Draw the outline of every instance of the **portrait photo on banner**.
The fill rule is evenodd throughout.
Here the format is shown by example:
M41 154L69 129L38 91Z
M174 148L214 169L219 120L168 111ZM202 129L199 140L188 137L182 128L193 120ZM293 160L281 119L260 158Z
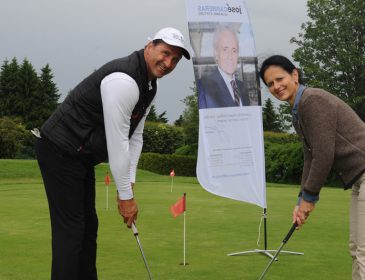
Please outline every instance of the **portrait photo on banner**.
M198 105L200 109L240 106L252 106L261 105L259 82L257 71L258 66L252 29L248 21L246 22L189 22L190 38L193 51L193 63L194 71L198 93Z

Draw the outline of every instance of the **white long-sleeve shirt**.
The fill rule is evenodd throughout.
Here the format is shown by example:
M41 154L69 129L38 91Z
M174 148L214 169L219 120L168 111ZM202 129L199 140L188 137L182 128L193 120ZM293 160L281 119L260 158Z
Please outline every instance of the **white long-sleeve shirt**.
M141 120L130 139L129 138L130 120L133 110L139 99L139 89L137 83L128 74L118 72L107 75L102 81L100 87L103 106L104 121L109 161L110 168L119 194L119 199L126 200L133 198L133 192L131 187L131 183L135 183L136 171L139 158L141 153L143 142L143 130L146 117L150 109L151 105L148 108L145 115Z

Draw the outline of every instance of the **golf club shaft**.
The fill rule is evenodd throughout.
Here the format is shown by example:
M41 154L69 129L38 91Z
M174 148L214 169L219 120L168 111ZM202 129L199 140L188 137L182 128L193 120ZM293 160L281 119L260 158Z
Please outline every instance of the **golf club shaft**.
M287 242L288 241L295 230L297 226L297 223L294 223L290 229L288 233L283 240L281 244L276 253L270 261L261 275L259 279L260 280L262 280L264 277L266 273L272 264L276 259L282 249Z
M138 232L138 231L134 223L132 223L132 230L136 239L138 245L144 262L146 268L148 272L149 278L151 280L152 280L152 276L150 270L145 256L139 239Z
M283 240L284 245L290 238L291 236L294 232L298 225L296 224L298 223L294 223L290 229L288 233L284 239Z

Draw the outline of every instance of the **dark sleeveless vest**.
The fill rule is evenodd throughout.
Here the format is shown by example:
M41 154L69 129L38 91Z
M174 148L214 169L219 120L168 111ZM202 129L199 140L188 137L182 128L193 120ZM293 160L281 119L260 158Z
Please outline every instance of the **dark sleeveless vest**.
M55 145L63 153L67 155L80 157L89 163L95 165L108 159L101 94L100 89L101 81L108 75L115 72L122 72L132 77L137 83L139 90L139 99L133 111L130 121L130 127L129 136L130 138L138 124L145 114L147 108L153 99L156 93L156 80L151 81L152 89L149 89L147 70L146 63L144 59L144 50L143 49L133 53L126 57L114 60L106 64L94 72L86 78L72 90L63 102L44 124L41 129L41 134Z

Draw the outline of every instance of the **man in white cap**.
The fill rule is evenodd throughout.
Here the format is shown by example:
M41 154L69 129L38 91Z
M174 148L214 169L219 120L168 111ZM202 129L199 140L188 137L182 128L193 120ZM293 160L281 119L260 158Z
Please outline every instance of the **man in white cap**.
M51 280L97 279L96 262L96 245L98 222L95 206L95 179L94 166L99 163L108 161L117 187L118 196L117 200L119 212L129 228L137 218L138 209L133 193L137 164L142 148L142 136L145 119L157 90L156 80L171 72L183 56L190 60L190 55L182 34L174 28L165 28L160 30L144 48L125 57L107 63L87 77L73 89L63 102L41 128L36 145L36 152L47 195L50 213L52 233L52 267Z

